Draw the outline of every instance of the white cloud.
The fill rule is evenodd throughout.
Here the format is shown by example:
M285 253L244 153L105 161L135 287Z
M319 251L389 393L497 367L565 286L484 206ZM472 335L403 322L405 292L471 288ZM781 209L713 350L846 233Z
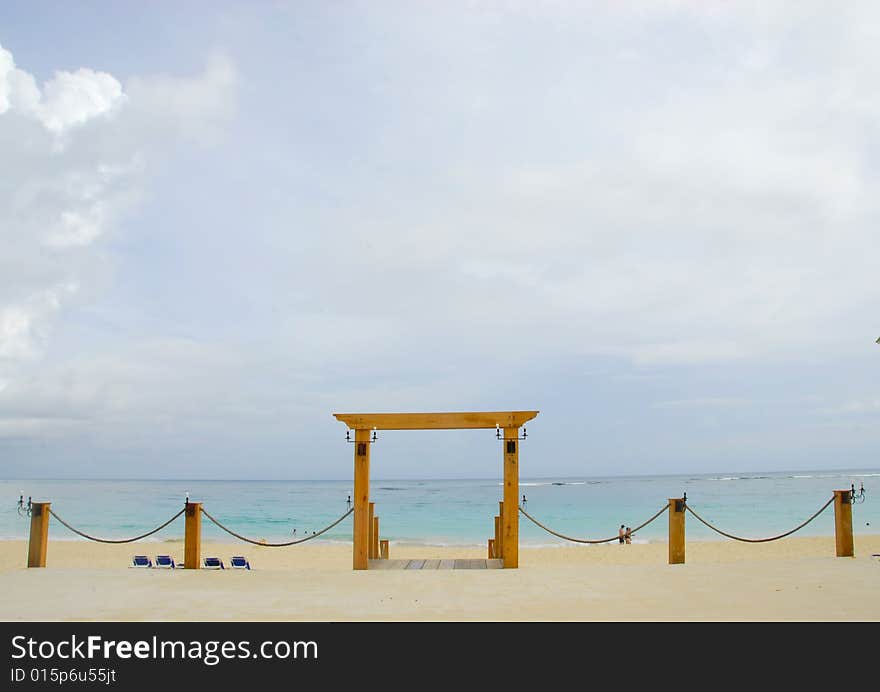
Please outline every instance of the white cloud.
M19 422L0 425L5 430L38 431L44 423L54 429L59 426L56 407L60 394L49 397L23 422L21 411L45 385L41 369L28 369L44 354L59 316L78 296L89 294L96 275L105 270L106 256L100 240L114 230L144 195L146 174L180 143L180 133L210 128L219 133L219 125L229 112L234 71L229 61L211 60L204 74L189 79L140 77L132 80L136 94L133 99L114 75L85 68L57 72L39 88L31 74L16 66L12 54L0 45L0 144L3 180L0 191L0 375L3 384L0 417L19 418ZM79 409L74 406L64 417L75 421ZM143 86L149 84L149 97L141 98ZM86 409L95 404L80 401ZM159 102L171 106L160 110Z
M0 45L0 114L12 109L37 120L48 130L58 136L72 127L84 124L96 117L110 115L121 107L125 99L120 82L107 73L81 68L74 72L58 71L45 83L41 93L32 75L16 67L11 53Z
M29 359L37 357L49 323L54 313L60 308L67 297L76 293L78 287L74 282L53 287L39 292L31 296L24 304L0 306L0 366L4 360Z
M37 115L46 128L58 135L71 127L85 123L93 118L109 114L119 108L124 101L122 86L115 78L105 73L82 68L73 73L64 71L56 72L54 78L45 84L42 103L36 109Z

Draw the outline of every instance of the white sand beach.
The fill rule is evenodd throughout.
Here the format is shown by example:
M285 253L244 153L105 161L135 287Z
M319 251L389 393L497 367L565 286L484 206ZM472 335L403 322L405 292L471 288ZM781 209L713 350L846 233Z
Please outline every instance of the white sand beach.
M203 543L202 556L248 556L253 570L184 570L130 569L132 554L184 556L181 541L110 545L76 541L55 541L49 543L47 568L26 569L26 541L0 541L0 619L8 621L662 621L880 621L880 557L880 535L856 536L854 558L835 558L834 537L792 537L766 544L748 544L731 541L689 541L686 565L668 565L666 543L567 547L521 548L518 570L351 570L351 546L319 544L276 549L245 544ZM392 545L392 558L484 558L486 550Z

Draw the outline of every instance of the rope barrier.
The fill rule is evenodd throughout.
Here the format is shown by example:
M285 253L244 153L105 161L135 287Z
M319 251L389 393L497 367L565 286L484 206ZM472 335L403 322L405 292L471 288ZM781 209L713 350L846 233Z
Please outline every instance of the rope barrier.
M185 508L182 509L167 521L155 529L147 533L133 538L116 540L112 539L104 539L92 536L78 530L63 520L49 507L49 513L63 525L73 532L89 540L102 543L119 544L134 542L147 537L159 531L167 526L184 513Z
M562 539L578 543L593 544L598 544L611 542L619 539L618 535L605 539L600 539L594 540L573 538L554 531L539 522L529 514L520 506L519 511L539 527L552 534ZM648 525L669 508L667 503L654 515L649 519L634 529L629 533L634 534L639 530Z
M758 539L754 539L739 537L725 532L712 525L697 514L689 505L685 504L685 508L707 527L726 537L739 541L751 543L758 543L774 541L785 537L794 533L807 525L822 513L835 500L833 495L817 512L804 522L795 528L787 532L771 537Z
M212 516L202 507L201 511L207 518L220 528L231 535L243 541L256 545L270 547L285 547L301 543L316 538L337 525L353 512L353 508L349 510L333 523L318 532L300 539L281 543L268 543L247 538L233 531L222 524Z

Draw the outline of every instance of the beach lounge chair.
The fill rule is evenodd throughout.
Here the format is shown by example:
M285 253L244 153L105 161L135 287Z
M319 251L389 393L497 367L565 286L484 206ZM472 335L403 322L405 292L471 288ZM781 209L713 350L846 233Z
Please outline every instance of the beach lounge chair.
M176 569L176 564L174 560L171 556L167 555L157 555L155 565L158 568Z
M149 557L145 555L134 555L132 561L132 566L139 568L152 568L153 564Z
M250 570L251 568L247 559L243 556L232 556L230 560L231 567L234 569L245 569Z
M205 557L203 562L206 569L225 569L224 563L217 557Z

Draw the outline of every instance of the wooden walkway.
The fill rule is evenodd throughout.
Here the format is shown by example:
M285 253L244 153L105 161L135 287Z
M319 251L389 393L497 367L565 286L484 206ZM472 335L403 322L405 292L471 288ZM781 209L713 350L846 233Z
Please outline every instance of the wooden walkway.
M409 570L462 569L503 569L503 560L499 559L398 559L370 559L368 565L368 570L389 570L405 569Z

